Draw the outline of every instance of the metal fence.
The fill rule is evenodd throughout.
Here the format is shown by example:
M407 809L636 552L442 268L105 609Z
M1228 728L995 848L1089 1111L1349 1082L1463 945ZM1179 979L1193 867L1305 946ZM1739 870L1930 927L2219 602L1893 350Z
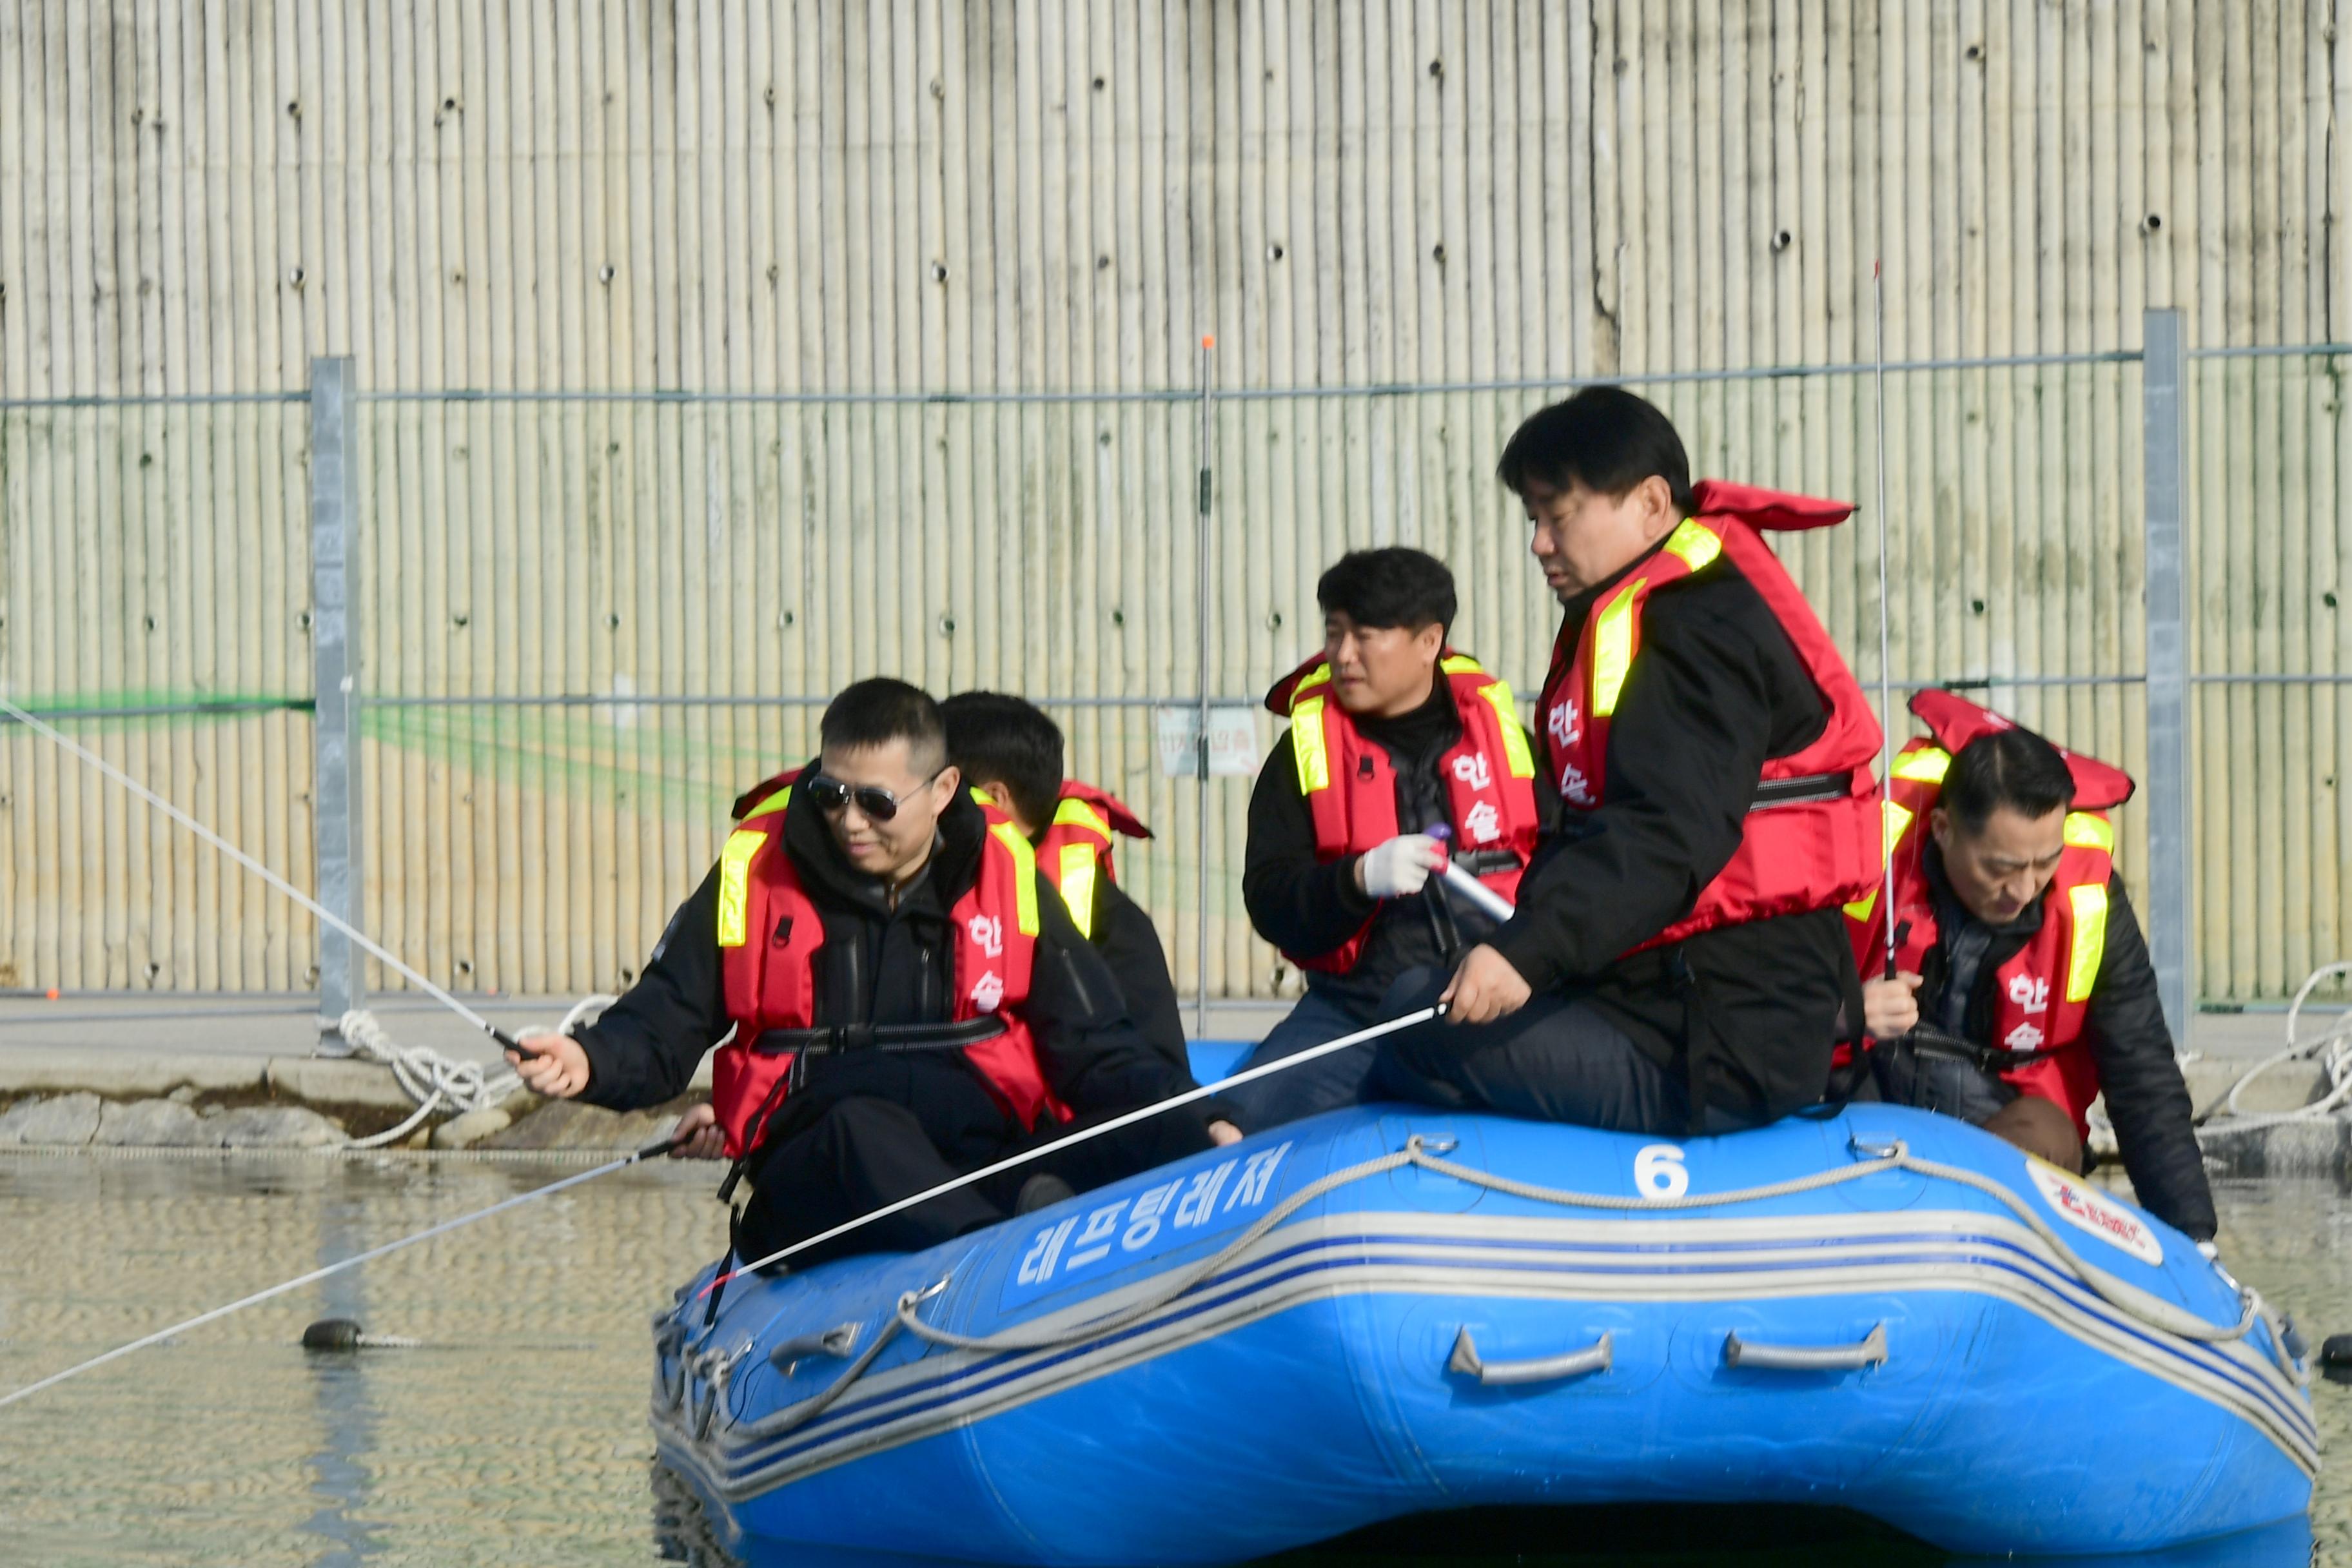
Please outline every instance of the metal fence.
M1297 982L1249 931L1238 889L1248 779L1202 776L1190 741L1209 708L1241 710L1259 755L1279 731L1255 696L1320 641L1314 578L1350 545L1416 542L1454 563L1465 605L1455 638L1533 695L1556 620L1491 465L1517 421L1575 381L1229 389L1206 353L1195 385L1098 394L371 394L361 364L317 361L309 390L279 399L0 400L0 682L268 860L427 973L461 990L574 991L625 984L671 909L707 870L735 792L812 751L816 708L848 679L890 671L943 691L985 686L1035 694L1070 731L1072 770L1129 796L1161 836L1121 852L1122 878L1161 921L1182 990L1193 998L1272 998ZM2187 351L2176 312L2148 312L2145 351L1897 363L1886 372L1890 663L1898 686L1962 681L2030 724L2131 767L2146 787L2124 816L2123 864L2145 906L2168 1001L2272 998L2336 951L2347 903L2338 796L2344 647L2336 619L2344 346ZM373 983L334 942L21 733L0 731L0 984L320 990L331 1012ZM1675 418L1699 470L1822 494L1876 495L1872 366L1828 365L1626 377ZM1780 542L1866 683L1878 672L1877 531L1867 510L1855 525Z

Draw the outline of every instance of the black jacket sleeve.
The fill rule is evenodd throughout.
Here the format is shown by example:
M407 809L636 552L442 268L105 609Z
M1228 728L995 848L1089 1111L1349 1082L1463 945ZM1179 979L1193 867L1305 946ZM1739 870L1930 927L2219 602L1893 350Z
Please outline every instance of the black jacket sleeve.
M1113 974L1131 1021L1149 1045L1189 1076L1190 1059L1180 1008L1161 938L1148 913L1108 878L1097 879L1092 922L1093 944Z
M2119 875L2111 877L2104 954L2089 1003L2088 1033L2109 1118L2115 1128L2123 1163L2141 1205L2195 1240L2210 1239L2218 1227L2213 1201L2192 1123L2192 1106L2162 1012L2150 957Z
M715 866L693 895L676 910L637 982L593 1023L574 1032L590 1063L590 1080L581 1098L584 1102L614 1110L629 1110L662 1103L685 1092L703 1055L727 1036L733 1025L726 1011L717 937L717 869Z
M1772 704L1760 653L1742 626L1702 614L1663 615L1655 599L1644 623L1644 641L1610 722L1604 802L1591 812L1566 811L1562 830L1541 849L1521 886L1517 914L1489 941L1535 990L1594 977L1623 953L1685 915L1737 850L1770 743Z
M1326 864L1318 859L1311 810L1299 786L1289 739L1286 733L1260 770L1250 801L1243 884L1244 904L1258 934L1282 951L1313 957L1335 951L1358 934L1378 905L1357 888L1354 876L1357 856L1345 856Z
M1055 1094L1081 1118L1133 1110L1196 1087L1189 1073L1151 1047L1131 1021L1114 975L1091 943L1080 935L1054 887L1039 873L1037 893L1040 931L1035 948L1027 1014L1040 1061ZM1227 1114L1214 1100L1204 1100L1171 1115L1190 1114L1203 1123Z

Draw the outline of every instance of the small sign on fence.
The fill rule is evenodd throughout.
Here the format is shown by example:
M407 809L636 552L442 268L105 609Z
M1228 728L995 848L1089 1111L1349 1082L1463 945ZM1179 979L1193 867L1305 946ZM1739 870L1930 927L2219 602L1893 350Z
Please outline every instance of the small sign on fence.
M1235 704L1212 705L1208 709L1209 773L1218 776L1250 776L1255 773L1260 760L1260 747L1254 709ZM1195 705L1157 707L1157 746L1162 775L1171 777L1198 776L1202 710Z

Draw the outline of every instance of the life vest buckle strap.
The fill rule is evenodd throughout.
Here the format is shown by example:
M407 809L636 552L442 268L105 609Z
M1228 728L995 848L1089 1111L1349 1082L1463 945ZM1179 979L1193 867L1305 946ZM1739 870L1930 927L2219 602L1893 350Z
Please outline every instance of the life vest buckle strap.
M1851 773L1841 772L1769 780L1759 782L1748 808L1752 812L1786 805L1837 801L1847 798L1853 792Z
M1003 1016L992 1014L953 1023L879 1026L861 1023L800 1029L764 1030L751 1048L761 1056L791 1053L803 1057L871 1050L888 1052L968 1048L1006 1034L1008 1026Z
M1482 877L1518 869L1522 863L1521 857L1509 849L1489 849L1455 853L1452 858L1454 864L1474 876Z
M1918 1053L1969 1062L1990 1075L2045 1060L2074 1047L2072 1043L2027 1050L2013 1050L2001 1047L1983 1045L1922 1026L1899 1037Z

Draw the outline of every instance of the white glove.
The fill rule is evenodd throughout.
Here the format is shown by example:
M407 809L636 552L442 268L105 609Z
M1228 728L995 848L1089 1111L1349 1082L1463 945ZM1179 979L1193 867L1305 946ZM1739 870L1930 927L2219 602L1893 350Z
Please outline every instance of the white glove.
M1446 851L1434 838L1417 834L1394 837L1362 855L1357 862L1356 875L1360 889L1371 898L1383 899L1412 895L1422 890L1432 873L1445 865Z

